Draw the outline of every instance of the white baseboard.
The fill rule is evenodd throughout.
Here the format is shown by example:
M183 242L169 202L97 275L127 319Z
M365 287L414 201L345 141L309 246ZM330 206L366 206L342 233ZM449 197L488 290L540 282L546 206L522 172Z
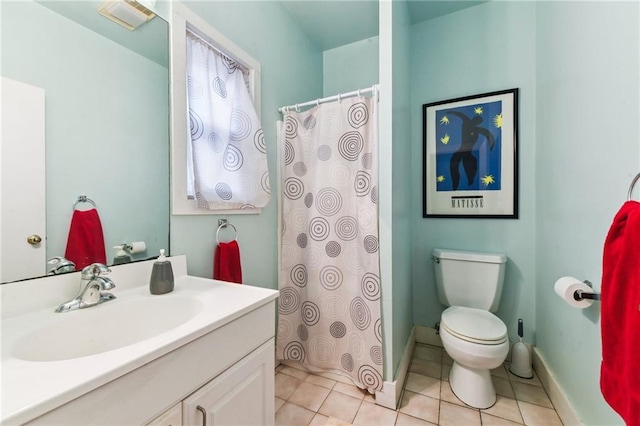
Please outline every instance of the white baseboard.
M396 410L399 404L399 400L401 396L407 374L414 350L416 341L416 327L413 327L407 341L394 381L385 381L383 384L383 389L380 391L376 391L375 398L376 404L391 409Z
M584 424L579 417L569 402L564 392L557 382L556 378L553 374L547 367L547 362L537 348L533 346L533 367L548 395L564 425L568 426Z
M558 384L556 378L550 371L544 358L537 348L527 345L533 355L532 358L533 367L556 410L563 423L568 426L585 424L580 419L569 402L564 392ZM418 343L442 347L442 343L440 337L434 328L419 326L415 326L417 344ZM511 353L510 349L506 362L510 362Z
M406 343L403 355L394 380L384 382L382 390L375 393L376 404L395 410L397 409L416 343L442 347L441 339L434 328L419 326L414 326ZM546 361L535 345L532 349L532 359L533 367L564 425L569 426L584 424L574 410L552 372L548 369ZM332 374L327 376L332 379L347 382L346 377L345 379ZM298 364L294 362L282 361L285 365Z
M425 344L433 346L443 347L440 337L436 332L434 328L423 326L415 326L415 334L417 343Z

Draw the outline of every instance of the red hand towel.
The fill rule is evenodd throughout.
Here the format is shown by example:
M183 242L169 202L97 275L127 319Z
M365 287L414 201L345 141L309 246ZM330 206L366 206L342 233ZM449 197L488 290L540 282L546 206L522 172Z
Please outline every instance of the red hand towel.
M640 202L630 201L625 203L615 217L605 242L603 258L603 271L601 291L601 319L602 357L600 385L603 396L608 403L624 420L629 425L640 425L640 246Z
M242 274L239 247L236 240L228 243L219 243L216 248L214 259L214 279L236 283L242 283Z
M80 270L86 266L96 262L106 264L106 253L102 227L98 213L96 209L85 210L87 211L74 210L72 218L68 238L65 254L65 257L75 263L76 270Z

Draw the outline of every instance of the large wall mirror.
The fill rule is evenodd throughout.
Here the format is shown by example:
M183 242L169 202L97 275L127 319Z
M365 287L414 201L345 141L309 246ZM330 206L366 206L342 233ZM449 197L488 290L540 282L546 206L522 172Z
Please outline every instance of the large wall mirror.
M157 16L132 32L98 14L102 1L29 1L1 2L1 52L0 73L3 77L43 89L45 100L45 165L45 176L46 212L45 259L64 255L74 204L80 195L85 195L95 202L102 223L108 264L112 264L116 253L113 246L143 240L148 250L133 256L133 261L157 256L160 248L169 249L169 117L168 24ZM29 158L15 158L10 161L28 173ZM2 181L3 194L8 187L22 191L20 181L10 182ZM4 282L42 275L43 270L31 272ZM3 264L12 248L2 244ZM20 144L20 140L2 140L3 144ZM13 225L4 223L2 233Z

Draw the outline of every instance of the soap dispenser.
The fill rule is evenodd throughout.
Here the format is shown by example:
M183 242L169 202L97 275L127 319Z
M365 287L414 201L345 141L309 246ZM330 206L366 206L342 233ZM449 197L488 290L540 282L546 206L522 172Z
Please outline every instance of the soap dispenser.
M160 254L156 262L154 262L150 279L150 293L156 295L172 292L174 288L174 277L171 263L164 255L165 250L161 248Z

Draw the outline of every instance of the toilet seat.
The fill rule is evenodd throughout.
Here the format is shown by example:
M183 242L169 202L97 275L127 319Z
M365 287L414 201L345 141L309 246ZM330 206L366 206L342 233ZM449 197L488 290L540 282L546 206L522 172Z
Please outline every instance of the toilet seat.
M498 345L507 341L507 329L504 323L497 317L488 311L472 308L453 306L444 311L441 318L441 327L445 328L452 335L462 340L483 345Z

